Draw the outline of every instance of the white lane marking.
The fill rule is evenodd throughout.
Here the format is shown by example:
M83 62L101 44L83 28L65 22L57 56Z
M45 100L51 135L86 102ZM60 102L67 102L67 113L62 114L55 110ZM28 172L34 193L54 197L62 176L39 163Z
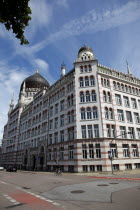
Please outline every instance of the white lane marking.
M3 196L11 202L16 205L20 203L8 195L7 194L3 194Z
M59 206L61 204L54 202L53 203L54 205Z
M8 184L2 181L0 181L0 183L4 184Z
M46 199L46 201L50 202L54 202L52 200Z

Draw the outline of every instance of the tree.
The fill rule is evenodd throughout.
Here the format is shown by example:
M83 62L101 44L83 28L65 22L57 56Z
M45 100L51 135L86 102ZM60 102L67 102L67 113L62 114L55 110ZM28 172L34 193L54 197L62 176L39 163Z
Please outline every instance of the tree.
M30 17L31 11L31 10L29 6L28 5L30 0L0 0L0 22L4 24L7 30L12 30L16 35L15 37L19 39L20 39L20 44L29 44L28 40L25 39L24 35L24 31L26 27L28 24L29 20L31 20L31 15Z

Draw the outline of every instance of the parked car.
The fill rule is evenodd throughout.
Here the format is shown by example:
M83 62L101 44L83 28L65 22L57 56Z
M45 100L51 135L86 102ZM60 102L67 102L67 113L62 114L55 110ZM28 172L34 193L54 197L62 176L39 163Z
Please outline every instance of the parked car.
M4 167L1 167L0 165L0 171L4 171Z
M9 166L6 170L8 172L17 172L17 168L13 166Z

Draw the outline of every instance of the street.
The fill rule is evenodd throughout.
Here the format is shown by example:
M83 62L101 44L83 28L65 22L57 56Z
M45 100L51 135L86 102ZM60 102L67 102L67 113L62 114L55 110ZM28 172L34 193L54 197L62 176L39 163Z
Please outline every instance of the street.
M82 209L87 210L93 209L100 210L104 209L111 210L123 209L124 210L140 210L140 174L137 170L136 174L127 173L113 174L115 175L107 174L70 174L66 173L61 176L56 176L54 173L44 172L18 171L17 173L4 171L0 173L0 209L14 209L19 210L28 209L26 210L35 209L50 209L55 210L59 209L78 210Z

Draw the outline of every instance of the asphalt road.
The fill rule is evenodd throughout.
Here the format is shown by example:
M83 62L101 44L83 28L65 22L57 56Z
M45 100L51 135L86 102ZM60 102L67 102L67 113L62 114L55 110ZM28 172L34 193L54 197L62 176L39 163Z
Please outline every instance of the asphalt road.
M78 210L82 209L83 210L103 210L101 209L110 210L140 210L140 177L139 173L133 174L119 174L111 176L103 174L99 174L95 176L85 175L68 174L64 174L61 176L57 176L53 173L41 172L27 172L19 171L16 173L8 172L0 172L0 210L6 209L27 210L33 209L34 210L39 210L50 209L55 210L59 209Z

